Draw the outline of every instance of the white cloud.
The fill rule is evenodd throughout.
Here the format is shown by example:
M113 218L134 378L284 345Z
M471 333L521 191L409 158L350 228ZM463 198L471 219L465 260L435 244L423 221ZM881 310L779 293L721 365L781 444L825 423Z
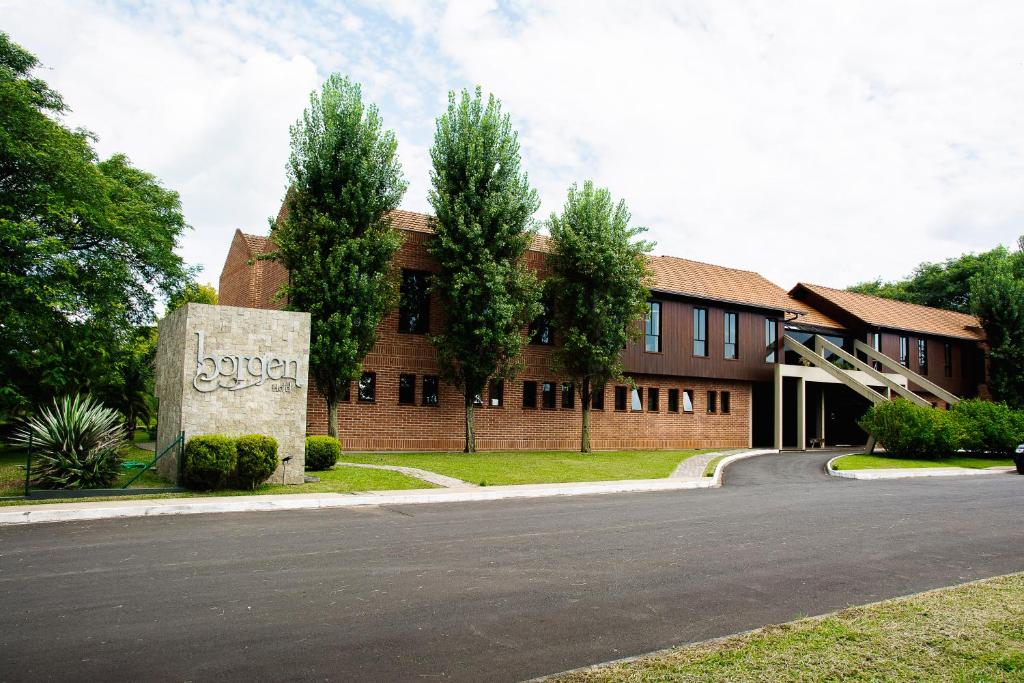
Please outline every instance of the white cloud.
M544 198L540 218L561 207L567 185L590 177L628 201L636 222L649 226L661 252L760 271L786 287L798 279L843 286L873 276L899 277L918 263L1011 242L1023 231L1024 61L1018 37L1024 27L1024 6L1014 3L719 3L532 3L458 2L446 6L397 0L351 4L212 1L127 5L92 1L0 2L5 29L53 69L44 75L75 108L70 121L99 133L101 154L120 151L182 193L187 218L195 227L182 253L207 268L201 278L216 282L232 230L264 231L283 194L288 129L326 73L337 70L355 77L398 135L409 186L405 207L425 210L433 120L443 108L447 91L479 83L502 98L520 133L525 167Z

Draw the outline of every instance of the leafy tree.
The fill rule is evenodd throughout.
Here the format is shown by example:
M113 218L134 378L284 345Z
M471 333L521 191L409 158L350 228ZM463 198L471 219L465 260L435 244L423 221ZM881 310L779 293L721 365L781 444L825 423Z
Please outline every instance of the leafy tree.
M442 376L463 393L465 408L465 452L475 452L474 403L490 378L510 379L517 372L526 323L540 312L536 277L527 269L523 257L535 233L532 218L539 206L538 194L530 186L526 174L521 172L518 138L498 100L490 95L485 105L479 86L472 95L465 89L458 98L450 91L447 111L438 120L431 156L433 164L429 200L437 217L433 220L436 236L428 246L440 269L432 279L432 289L440 295L445 315L443 331L430 339L437 348Z
M1018 408L1024 408L1024 320L1024 252L1016 252L1013 256L992 266L971 279L971 296L974 314L978 317L985 331L988 350L988 364L989 386L995 398Z
M650 276L644 255L654 247L652 243L635 239L646 228L629 226L630 216L624 201L613 202L610 192L587 181L581 191L575 185L571 187L561 215L551 214L548 225L555 251L547 257L554 273L545 284L553 302L560 344L555 357L557 367L580 387L582 412L581 452L590 452L590 418L592 389L622 376L622 350L628 341L642 336L638 322L647 312L649 293L646 283Z
M112 378L102 395L104 399L105 404L119 411L124 418L126 429L130 436L139 422L148 425L155 412L155 365L157 336L155 327L143 327L138 329L134 338L115 361Z
M284 214L272 227L272 237L278 248L272 256L289 269L289 281L279 293L287 298L287 309L311 312L311 319L310 372L327 403L329 435L338 437L337 409L340 396L349 383L359 377L363 359L375 343L377 325L397 301L397 284L391 261L402 241L388 214L398 206L407 186L402 176L394 132L384 129L376 106L363 104L360 85L336 74L329 77L319 94L314 92L301 119L291 127L291 153L288 166L289 190L286 197Z
M168 300L166 309L168 313L173 311L188 303L194 303L214 305L218 304L218 299L217 290L210 284L202 284L192 281L185 284L184 288L180 291L172 295Z
M180 289L191 273L174 250L187 227L177 193L164 188L152 175L133 167L123 154L100 162L92 148L94 137L85 130L70 130L61 119L67 108L59 94L31 74L39 64L37 58L0 33L0 414L9 414L55 395L104 387L112 380L109 361L131 343L136 327L153 323L156 296Z

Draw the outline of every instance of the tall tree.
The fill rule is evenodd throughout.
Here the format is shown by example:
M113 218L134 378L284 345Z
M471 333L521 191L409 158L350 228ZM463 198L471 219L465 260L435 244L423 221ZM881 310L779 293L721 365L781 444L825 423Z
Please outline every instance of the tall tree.
M519 144L508 115L502 113L500 102L491 95L485 104L479 86L473 94L464 90L458 98L450 91L447 111L438 119L431 155L433 164L429 200L435 212L434 227L436 235L428 248L440 267L432 280L432 289L439 294L444 310L444 330L431 339L437 350L443 377L463 393L465 410L465 452L475 452L474 404L490 379L510 379L518 372L525 325L540 312L537 279L526 267L524 256L535 233L532 217L539 206L539 197L520 168Z
M1009 259L995 264L971 280L971 296L974 314L978 317L985 331L988 350L988 383L994 397L1018 408L1024 408L1024 252L1018 251Z
M328 434L338 437L338 402L346 386L359 378L363 359L375 343L377 326L397 301L397 283L391 261L402 241L388 214L398 207L407 186L402 175L394 132L384 129L377 107L363 103L360 85L336 74L329 77L319 93L313 92L301 119L291 127L291 153L288 166L289 187L283 215L272 227L272 237L278 248L271 257L279 260L289 269L289 281L279 293L286 297L288 309L311 312L310 371L328 406Z
M610 192L587 181L581 190L572 185L561 215L552 214L548 223L554 249L547 259L554 272L545 285L553 304L559 344L555 357L557 368L580 388L582 413L581 452L590 452L590 424L592 389L622 376L622 350L628 341L641 336L640 321L648 310L649 291L647 285L650 277L645 256L653 247L653 243L636 239L647 229L629 226L630 216L624 201L613 202Z
M155 177L132 166L123 154L100 162L92 148L94 137L86 131L69 129L61 120L68 109L59 94L33 75L38 63L37 58L0 33L0 415L23 409L59 393L96 389L112 381L111 364L132 343L136 327L153 323L156 297L180 289L192 272L174 251L187 228L177 193L163 187Z
M188 303L195 303L212 305L216 305L218 302L217 290L210 284L202 284L192 281L185 284L183 288L169 297L166 308L167 312L173 311Z

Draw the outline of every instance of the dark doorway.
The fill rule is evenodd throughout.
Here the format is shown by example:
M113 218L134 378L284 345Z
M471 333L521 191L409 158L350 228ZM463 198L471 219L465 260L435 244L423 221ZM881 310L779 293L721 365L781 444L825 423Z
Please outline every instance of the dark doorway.
M751 441L753 447L773 447L774 443L774 384L770 382L754 382L752 386Z
M826 423L826 442L830 445L860 445L867 442L867 434L858 426L857 422L864 414L872 403L844 385L823 385L825 393Z

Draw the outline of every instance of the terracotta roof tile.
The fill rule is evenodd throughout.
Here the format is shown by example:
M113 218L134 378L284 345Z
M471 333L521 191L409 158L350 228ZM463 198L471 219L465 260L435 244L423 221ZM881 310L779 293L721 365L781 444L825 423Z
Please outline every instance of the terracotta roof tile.
M800 282L794 290L801 287L814 293L869 325L911 332L977 340L984 340L984 334L977 319L973 316L961 313L816 285Z
M845 329L844 325L838 322L824 313L812 307L808 303L789 295L792 309L802 313L790 322L802 325L840 330Z
M650 256L648 262L654 275L653 290L657 291L776 310L789 311L796 309L786 291L755 272L730 268L669 256ZM803 305L797 310L804 310Z

